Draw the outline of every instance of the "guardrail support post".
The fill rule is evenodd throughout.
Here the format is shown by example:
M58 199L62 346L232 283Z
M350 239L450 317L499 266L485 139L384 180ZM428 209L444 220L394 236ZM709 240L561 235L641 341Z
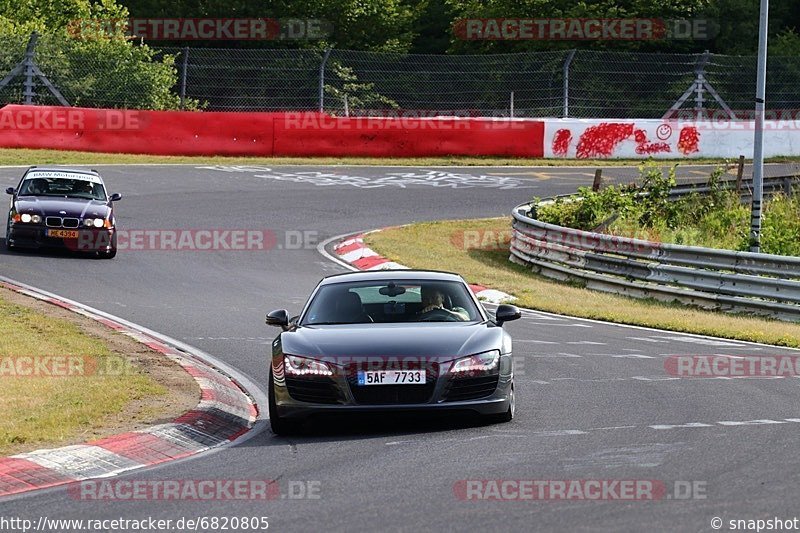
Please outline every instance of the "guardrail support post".
M592 191L598 192L601 187L602 181L602 169L598 168L595 172L592 188Z
M738 164L736 184L736 193L739 194L741 193L741 189L744 169L745 159L744 154L739 156Z

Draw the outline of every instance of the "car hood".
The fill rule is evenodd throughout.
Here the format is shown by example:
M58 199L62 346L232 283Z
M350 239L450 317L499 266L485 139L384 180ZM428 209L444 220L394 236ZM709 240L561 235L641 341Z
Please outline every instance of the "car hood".
M380 324L313 326L300 327L296 330L282 333L281 340L283 352L288 354L324 357L422 357L441 360L450 360L455 357L473 354L495 349L501 350L505 347L503 329L490 323L468 324L436 323L417 323L413 324Z
M81 218L86 217L107 217L111 208L103 201L72 198L56 197L37 197L29 196L17 198L15 202L15 210L19 213L25 213L38 214L42 216L56 216ZM67 214L61 214L62 210Z

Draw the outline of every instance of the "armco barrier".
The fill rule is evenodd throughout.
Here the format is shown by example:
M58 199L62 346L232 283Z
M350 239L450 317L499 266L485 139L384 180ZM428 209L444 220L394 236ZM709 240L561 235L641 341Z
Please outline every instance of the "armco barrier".
M542 222L529 217L530 203L515 207L510 261L530 267L540 274L554 279L580 281L592 289L644 298L650 297L664 301L676 301L721 310L759 314L794 321L800 320L800 258L660 243L577 230Z
M28 148L165 155L319 156L364 156L409 157L455 155L526 157L542 157L544 123L532 120L425 118L338 118L314 112L280 113L237 113L123 110L8 105L0 110L0 146L7 148Z

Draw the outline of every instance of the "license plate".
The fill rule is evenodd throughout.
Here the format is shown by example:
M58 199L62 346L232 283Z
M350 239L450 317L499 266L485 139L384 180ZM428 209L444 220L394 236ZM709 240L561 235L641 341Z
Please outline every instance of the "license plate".
M77 239L80 233L76 230L66 230L52 229L48 229L46 233L48 237L62 238L69 239Z
M426 370L388 370L386 371L358 371L358 385L418 385L426 383Z

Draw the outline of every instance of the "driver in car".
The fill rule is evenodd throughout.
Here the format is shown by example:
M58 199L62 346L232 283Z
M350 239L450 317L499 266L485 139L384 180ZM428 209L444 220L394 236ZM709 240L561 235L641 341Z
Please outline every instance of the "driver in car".
M469 321L469 316L466 310L458 307L451 309L444 308L445 297L444 293L438 289L423 286L421 290L422 308L417 315L420 316L432 313L437 310L445 316L450 315L457 321Z

